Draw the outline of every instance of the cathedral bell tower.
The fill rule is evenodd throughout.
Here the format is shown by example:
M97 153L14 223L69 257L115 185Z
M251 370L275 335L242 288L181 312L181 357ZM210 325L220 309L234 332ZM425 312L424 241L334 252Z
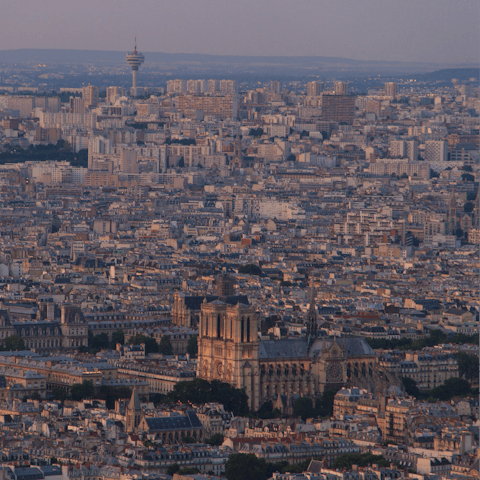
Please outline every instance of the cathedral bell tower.
M236 388L244 388L249 398L250 407L257 411L259 407L259 353L258 318L255 311L251 306L242 304L230 305L219 300L207 303L205 299L201 307L198 343L197 377L207 380L219 380L230 384Z

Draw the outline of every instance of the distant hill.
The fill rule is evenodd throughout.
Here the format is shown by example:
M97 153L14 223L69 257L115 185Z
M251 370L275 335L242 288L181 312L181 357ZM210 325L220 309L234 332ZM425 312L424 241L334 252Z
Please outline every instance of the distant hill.
M453 65L429 63L386 61L367 61L336 57L314 56L251 56L215 55L150 52L143 52L145 56L145 66L141 70L142 76L147 74L146 68L151 68L150 73L174 74L181 78L187 78L204 75L221 76L228 75L239 80L256 77L258 81L264 76L270 79L274 76L280 79L306 77L320 75L327 77L340 77L353 81L358 77L365 77L383 75L400 78L404 75L432 75L435 82L437 75L440 80L449 81L453 78L478 77L476 69L459 67L470 67L470 65ZM128 69L125 59L126 52L112 51L53 49L19 49L0 51L0 64L43 65L37 70L38 74L55 71L57 66L64 66L68 70L72 67L87 65L124 67ZM72 75L82 74L82 68L72 68ZM100 72L93 72L88 74L98 76ZM105 79L108 84L112 79ZM431 77L425 76L425 81ZM464 72L461 76L459 72Z
M471 78L475 78L479 81L480 72L479 68L450 68L446 69L443 69L417 75L417 80L426 81L450 81L455 78L461 81L467 81Z
M187 54L180 53L175 54L156 52L143 52L147 61L154 63L165 63L170 64L178 62L183 63L197 62L202 64L209 63L264 65L279 65L283 64L294 65L311 64L315 65L324 64L369 65L379 65L399 67L403 65L408 66L416 65L419 67L425 64L412 62L380 61L367 61L336 57L310 56L245 56L223 55ZM79 50L53 49L20 49L16 50L6 50L0 51L0 62L35 63L75 64L80 63L125 63L125 52L113 51Z

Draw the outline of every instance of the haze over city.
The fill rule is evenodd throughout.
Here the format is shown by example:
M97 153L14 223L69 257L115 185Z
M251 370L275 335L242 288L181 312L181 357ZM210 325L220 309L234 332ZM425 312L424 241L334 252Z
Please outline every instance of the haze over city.
M479 356L480 184L479 0L355 0L241 0L115 1L5 0L0 7L0 480L478 480L480 476Z
M464 63L478 63L480 36L478 27L480 16L479 2L475 0L404 0L400 1L368 0L302 0L295 2L284 0L179 0L175 1L143 0L136 1L126 0L84 0L80 2L67 2L60 0L23 0L19 3L3 1L0 19L0 45L2 50L25 48L100 50L128 50L131 46L133 36L137 34L142 51L228 55L292 56L296 55L341 57L362 60L378 60L459 64Z

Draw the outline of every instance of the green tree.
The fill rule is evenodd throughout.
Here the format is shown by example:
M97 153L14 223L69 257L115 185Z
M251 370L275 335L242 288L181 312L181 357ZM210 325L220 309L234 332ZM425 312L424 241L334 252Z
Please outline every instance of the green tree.
M328 389L324 391L322 396L317 398L316 402L315 411L315 416L320 417L331 417L333 414L333 410L334 398L338 390L336 389Z
M474 379L478 379L478 357L474 355L469 355L464 352L457 353L458 368L458 372L461 377L464 377L471 382Z
M411 378L407 377L403 377L402 380L403 385L405 390L408 395L418 398L420 397L420 391L415 380Z
M159 349L159 345L158 344L155 340L154 338L141 334L138 334L134 336L136 337L131 337L129 343L132 344L136 345L145 344L145 352L147 355L151 353L158 353Z
M57 400L62 402L67 399L67 393L62 388L58 387L53 387L52 392L54 401L55 400Z
M214 380L210 382L196 377L195 380L179 382L175 385L174 390L169 393L166 398L169 402L193 403L202 404L210 402L218 402L224 405L225 409L232 412L238 416L245 415L249 413L248 402L248 398L244 390L237 389L229 384Z
M41 397L38 391L34 391L30 396L31 399L34 400L41 400Z
M168 475L172 476L180 470L180 467L178 463L175 463L168 467L167 472Z
M100 399L105 400L107 410L108 409L114 409L115 405L115 401L121 399L129 399L131 396L131 389L127 387L115 387L104 385L103 384L100 388L96 398Z
M260 137L264 134L264 130L260 127L256 128L251 128L249 132L249 136Z
M288 464L282 468L281 473L301 473L306 471L311 461L311 458L297 464Z
M195 443L195 438L194 438L190 436L185 436L181 439L183 443L190 444Z
M89 329L89 337L88 341L90 349L97 350L108 349L110 346L109 338L107 333L102 333L98 335L93 335L93 334Z
M231 454L225 466L225 475L228 480L266 480L267 476L267 465L264 459L259 459L253 454Z
M6 338L4 344L4 350L7 351L18 351L25 350L25 345L24 341L20 336L16 335L13 335Z
M191 336L188 342L187 347L187 353L192 357L196 357L198 353L198 334L196 334Z
M263 419L270 419L279 417L282 413L277 409L273 409L273 404L271 400L268 400L262 404L256 413L257 416Z
M123 330L119 329L112 334L112 344L113 348L115 348L117 343L118 344L124 345L125 341L125 336Z
M429 346L433 346L448 342L448 338L445 333L438 329L434 330L432 330L429 337L427 341L432 345L427 345Z
M80 401L84 399L92 398L94 396L95 390L94 386L92 381L83 380L82 384L76 384L72 385L71 392L71 396L72 400L76 401Z
M185 468L178 470L178 472L177 473L181 475L191 475L200 473L198 469L194 467L185 467Z
M163 335L160 342L158 349L158 352L164 355L173 355L173 349L169 336L165 335Z
M222 434L218 433L213 435L206 440L206 443L213 446L217 446L222 445L223 441L224 441L224 437Z
M243 265L239 267L238 272L244 274L254 275L261 276L262 274L262 270L260 266L259 265L251 264L246 264L248 265Z
M311 398L305 397L301 397L294 401L294 407L293 412L296 417L300 416L304 421L308 418L310 418L314 416L313 402L312 402Z
M377 464L382 467L388 467L391 463L382 456L368 453L364 454L347 454L339 456L335 460L333 464L333 468L338 469L345 469L350 470L354 464L362 467L366 467L370 464Z
M275 472L284 473L287 471L283 469L288 468L289 464L287 461L278 461L280 462L271 463L267 463L267 478L271 478Z
M456 396L464 396L469 394L471 390L470 384L467 380L460 378L454 377L448 379L441 385L435 388L430 391L431 395L436 398L443 401L447 401Z

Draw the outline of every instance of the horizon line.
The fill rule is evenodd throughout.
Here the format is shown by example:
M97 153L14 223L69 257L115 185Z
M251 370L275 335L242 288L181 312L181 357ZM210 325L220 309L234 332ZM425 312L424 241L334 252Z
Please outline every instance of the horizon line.
M472 65L472 68L480 68L480 60L467 60L463 62L455 63L451 61L438 62L434 61L429 62L412 60L411 61L403 60L378 60L370 59L366 60L347 57L320 55L289 55L267 54L263 55L241 54L227 54L179 52L172 53L161 51L143 51L144 54L182 55L219 57L262 58L312 58L338 59L351 61L369 63L367 62L386 63L411 64L446 65ZM100 52L127 53L129 50L111 50L89 49L63 48L32 48L25 47L14 49L1 49L0 53L5 52L16 52L29 50L34 51L64 51L87 52Z

